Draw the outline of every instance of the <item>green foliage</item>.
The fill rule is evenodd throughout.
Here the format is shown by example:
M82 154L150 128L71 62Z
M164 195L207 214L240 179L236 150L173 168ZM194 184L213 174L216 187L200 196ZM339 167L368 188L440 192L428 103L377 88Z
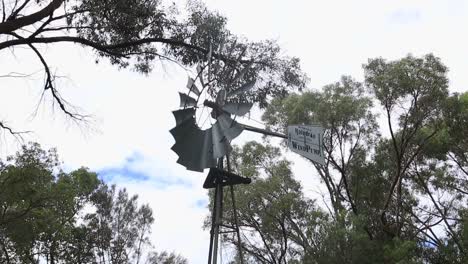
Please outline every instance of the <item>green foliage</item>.
M251 176L255 180L251 185L236 187L235 193L239 224L243 233L242 246L247 263L390 263L419 263L416 242L409 240L370 238L366 230L377 227L369 227L371 212L365 211L359 216L355 216L350 212L342 211L337 215L330 215L318 207L314 201L304 196L300 182L293 179L289 162L281 158L279 149L253 142L248 142L241 148L235 147L232 156L231 162L236 173ZM225 196L225 207L224 219L225 223L230 225L234 224L231 203L231 197L228 192ZM232 235L224 235L224 241L233 247L237 247L237 237ZM367 188L374 188L371 181ZM371 200L367 197L362 199Z
M313 254L314 249L311 241L316 229L320 228L319 223L323 221L324 214L316 207L315 202L304 197L300 183L293 179L289 161L280 158L280 150L269 145L265 146L254 142L249 142L241 148L235 148L231 159L234 171L242 175L248 175L254 178L254 183L236 188L235 193L239 225L246 237L242 240L242 246L248 259L253 263L298 263L304 258L304 254ZM225 196L225 219L229 225L233 225L233 221L231 196L228 192ZM237 244L237 237L228 234L224 239L233 245Z
M405 264L420 263L413 259L413 253L416 248L416 243L412 241L402 241L398 239L394 239L392 244L384 246L384 252L385 258L387 263Z
M321 92L308 91L301 94L294 94L285 99L279 98L273 101L270 107L266 109L263 118L268 124L273 125L277 129L286 129L287 125L298 124L304 124L319 123L328 128L335 126L339 126L344 129L351 128L350 131L357 131L358 127L356 125L358 121L366 121L368 126L375 126L375 115L373 115L370 108L373 106L371 98L367 96L362 85L349 77L343 76L340 82L325 86Z
M148 264L187 264L188 262L187 260L179 255L178 255L174 253L162 252L160 253L153 253L151 254L146 262Z
M448 95L447 69L437 57L430 54L419 58L410 56L397 60L372 59L364 66L365 82L361 83L344 76L340 82L326 86L320 91L308 91L273 100L264 113L263 119L271 129L286 131L287 125L321 123L325 129L324 141L326 166L314 165L318 175L327 189L329 201L327 214L319 208L305 210L295 221L302 222L313 211L321 215L313 223L300 229L311 231L305 240L312 245L312 249L297 247L294 255L287 255L291 263L409 263L466 263L466 211L468 200L467 161L468 93ZM250 201L257 201L266 196L263 207L259 206L243 215L244 222L249 216L266 221L255 230L257 237L271 237L274 241L257 244L247 252L260 252L262 256L269 256L265 248L279 246L284 239L279 228L262 228L271 224L263 214L281 215L273 204L287 198L289 193L280 193L278 197L271 197L275 192L274 175L280 175L285 182L291 175L269 170L284 163L289 168L289 163L280 159L278 150L272 152L277 158L265 159L263 155L272 147L248 143L242 149L235 148L233 162L240 173L258 180L250 186L237 191L241 200L245 197ZM258 257L255 262L270 263L281 263L277 256L267 260ZM293 200L295 204L311 204L302 194ZM379 109L383 110L381 130L376 120ZM296 193L301 193L299 186L289 183ZM261 187L266 180L270 184L265 192ZM289 234L293 235L294 229L289 227ZM379 102L379 106L374 106L372 102Z
M364 66L366 78L366 83L375 96L386 109L393 110L397 107L403 108L406 102L411 100L411 111L406 112L411 116L410 121L417 122L417 117L430 117L441 110L441 105L448 92L448 80L446 76L447 69L438 58L430 54L420 58L416 58L410 55L399 60L388 62L381 58L369 60L368 64Z
M460 94L454 94L448 98L444 106L444 123L446 127L443 127L446 131L448 139L446 140L449 150L454 156L450 158L455 161L464 174L468 175L466 168L468 167L468 137L466 136L468 133L468 92Z
M31 144L23 147L22 151L11 157L1 166L0 179L2 190L0 194L1 209L2 213L0 217L0 229L3 235L2 240L3 254L0 259L7 258L21 262L29 262L37 251L41 251L47 248L51 251L58 251L63 249L76 221L75 216L83 207L88 200L89 195L96 189L99 183L96 175L83 168L66 174L58 169L58 158L55 150L43 151L38 144Z
M146 256L150 249L149 232L154 221L151 208L147 205L138 206L137 196L130 197L125 189L117 190L115 186L110 187L100 181L95 173L83 168L67 173L61 170L58 156L54 149L45 152L38 144L32 143L25 146L14 156L10 157L4 162L0 161L0 263L14 264L19 263L83 263L141 263L142 258L151 263L167 263L182 264L187 262L182 257L172 254L151 252Z
M377 115L372 110L373 105L372 100L366 92L362 84L353 80L349 77L342 77L341 81L336 83L325 86L321 92L308 91L302 94L292 95L284 99L274 100L264 113L263 119L271 127L285 131L288 125L319 123L325 128L324 142L326 162L332 166L317 167L320 175L330 193L333 210L337 212L345 206L351 206L355 213L360 209L356 207L357 200L351 197L357 194L359 187L354 187L356 182L360 179L353 171L366 166L366 154L372 147L379 135L376 119ZM348 197L351 202L347 204L343 197ZM336 175L340 175L343 180L344 186L340 184L341 180Z
M81 226L86 229L91 240L93 241L94 247L92 251L95 258L105 262L118 263L127 263L139 260L143 254L143 250L150 242L148 236L151 226L154 221L151 210L147 204L138 208L137 201L137 195L129 197L125 189L117 191L115 186L108 187L104 185L92 195L91 200L96 207L96 212L87 214L84 218L84 224Z

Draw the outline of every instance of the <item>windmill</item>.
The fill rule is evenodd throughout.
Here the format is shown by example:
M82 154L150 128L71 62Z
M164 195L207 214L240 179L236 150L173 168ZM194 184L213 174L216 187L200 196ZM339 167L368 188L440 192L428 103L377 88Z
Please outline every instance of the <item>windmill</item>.
M249 81L228 90L224 89L217 90L209 85L212 81L211 77L223 68L218 61L214 61L210 47L206 64L197 66L197 74L195 78L188 77L186 92L179 92L180 102L180 109L172 111L177 125L170 131L176 142L171 148L179 157L177 162L189 170L203 172L206 167L210 169L203 185L206 189L214 188L214 193L208 264L217 264L219 235L222 227L227 228L236 233L238 242L238 251L241 264L243 259L233 186L240 184L249 184L252 180L232 173L230 166L229 155L231 148L231 142L245 130L283 138L288 140L288 145L295 152L318 163L323 164L322 140L323 130L320 126L288 126L288 136L278 133L238 123L236 119L245 115L249 112L253 105L245 100L245 96L255 85L255 81ZM223 197L223 189L227 185L230 189L234 221L234 226L227 226L222 223ZM205 108L209 109L211 118L216 121L203 130L203 125L199 123L202 115L197 115L197 111L206 113ZM232 83L239 83L251 65L237 71ZM224 170L224 157L226 160L227 170ZM206 99L201 103L202 94ZM221 54L221 47L218 54ZM204 76L208 77L204 81Z

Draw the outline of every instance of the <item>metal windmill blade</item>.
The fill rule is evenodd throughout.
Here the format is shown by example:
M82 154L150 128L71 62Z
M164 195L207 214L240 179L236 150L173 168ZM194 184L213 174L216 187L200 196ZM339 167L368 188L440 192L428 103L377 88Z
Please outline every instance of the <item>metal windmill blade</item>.
M235 116L241 116L250 111L252 104L246 103L226 102L227 94L223 89L219 91L215 102L210 102L213 107L212 116L217 120L210 128L203 130L197 124L195 116L197 105L201 92L196 86L194 79L189 77L186 88L189 89L189 93L179 93L181 110L172 111L176 121L176 126L169 131L175 139L175 143L171 149L179 155L178 163L184 166L189 170L198 171L202 172L206 168L216 167L217 160L230 152L231 148L230 142L239 135L243 130L243 126L235 121ZM237 89L236 94L243 93L245 89L241 88ZM196 99L190 96L190 92L196 95ZM244 89L241 91L237 90Z
M206 168L215 167L217 159L226 155L231 150L230 141L239 135L244 128L226 114L221 115L217 118L217 122L210 128L205 130L200 129L196 123L193 113L193 107L172 112L174 113L177 125L170 132L173 136L176 142L171 149L178 154L179 158L177 162L185 166L188 170L201 171Z

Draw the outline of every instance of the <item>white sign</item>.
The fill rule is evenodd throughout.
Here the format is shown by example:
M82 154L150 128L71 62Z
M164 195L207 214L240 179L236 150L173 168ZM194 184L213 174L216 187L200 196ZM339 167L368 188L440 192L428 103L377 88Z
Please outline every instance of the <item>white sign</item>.
M288 126L288 146L292 151L313 161L320 164L324 165L325 163L323 152L323 133L324 129L320 126L310 126L297 125L293 126Z

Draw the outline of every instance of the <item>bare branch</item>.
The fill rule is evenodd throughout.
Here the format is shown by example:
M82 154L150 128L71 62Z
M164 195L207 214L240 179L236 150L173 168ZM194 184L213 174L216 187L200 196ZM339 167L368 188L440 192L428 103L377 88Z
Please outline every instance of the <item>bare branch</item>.
M449 232L448 232L453 239L454 242L457 246L461 253L464 253L464 249L460 243L460 242L457 235L452 228L448 221L446 214L446 212L443 212L439 205L440 205L434 198L428 186L425 182L423 178L421 176L418 170L416 168L415 172L415 176L416 175L419 182L430 198L434 206L439 213Z
M35 37L42 32L43 32L44 28L53 21L53 12L52 12L49 17L45 22L40 25L38 29L36 29L36 31L27 38L33 38Z
M54 36L56 37L34 38L30 38L14 39L0 43L0 50L10 47L21 45L26 45L39 43L44 44L64 42L71 42L90 47L107 54L119 57L125 57L125 54L119 53L118 50L130 47L139 46L152 43L156 43L167 44L175 46L183 47L200 52L200 53L204 54L208 52L208 50L198 46L187 43L182 40L166 38L148 38L112 44L101 44L84 38L73 36ZM251 60L243 60L239 61L213 52L214 57L230 63L251 63Z
M16 131L14 130L3 122L0 121L0 129L5 130L18 140L21 141L23 141L23 134L26 134L32 132L30 131Z
M6 18L5 6L5 2L6 1L2 0L2 23L5 22Z
M468 176L468 172L464 167L463 169L463 165L452 153L448 152L447 154L450 159L451 160L456 163L458 167L464 174Z
M47 32L60 31L66 30L66 31L74 29L95 29L95 27L85 26L62 26L60 27L55 27L45 28L41 30L41 33Z
M396 186L399 181L401 174L401 155L397 145L397 142L396 137L394 133L391 120L390 108L391 107L386 104L387 121L388 123L394 149L396 155L397 167L397 174L393 181L383 209L383 211L381 215L381 219L383 223L386 221L385 216L387 210L391 200L391 198L393 195L394 190Z
M70 104L62 97L56 89L54 85L55 76L51 73L50 68L43 56L40 52L35 46L31 44L27 44L35 53L41 62L44 68L46 74L46 78L44 86L44 92L50 89L50 91L55 103L57 103L62 111L73 120L80 121L85 121L89 116L78 114L80 113L72 112L69 108ZM14 36L18 39L24 39L24 38L14 33L9 34ZM41 94L41 101L43 97Z
M16 30L26 26L31 25L49 16L57 9L63 4L64 0L53 0L50 4L45 7L37 12L33 13L33 14L17 18L14 16L12 16L4 22L0 23L0 34L6 34L14 32ZM30 0L26 0L23 4L18 10L17 8L16 15L29 1ZM16 14L14 13L12 15Z
M434 130L431 134L424 138L422 142L420 143L415 151L406 162L403 168L401 166L401 159L397 157L397 168L398 166L397 174L390 188L390 192L388 193L384 207L381 214L381 221L384 222L386 221L385 216L396 186L402 176L407 170L412 163L413 161L420 152L422 148L428 141L430 139L437 134L438 130ZM400 154L402 159L403 155L404 154Z
M17 72L9 72L8 74L0 75L0 78L21 78L30 77L36 73L37 72L35 72L28 74L21 73Z
M31 0L25 0L21 6L16 9L17 2L16 2L14 7L13 10L12 14L9 17L9 19L13 19L17 17L19 13L20 12L24 9Z

